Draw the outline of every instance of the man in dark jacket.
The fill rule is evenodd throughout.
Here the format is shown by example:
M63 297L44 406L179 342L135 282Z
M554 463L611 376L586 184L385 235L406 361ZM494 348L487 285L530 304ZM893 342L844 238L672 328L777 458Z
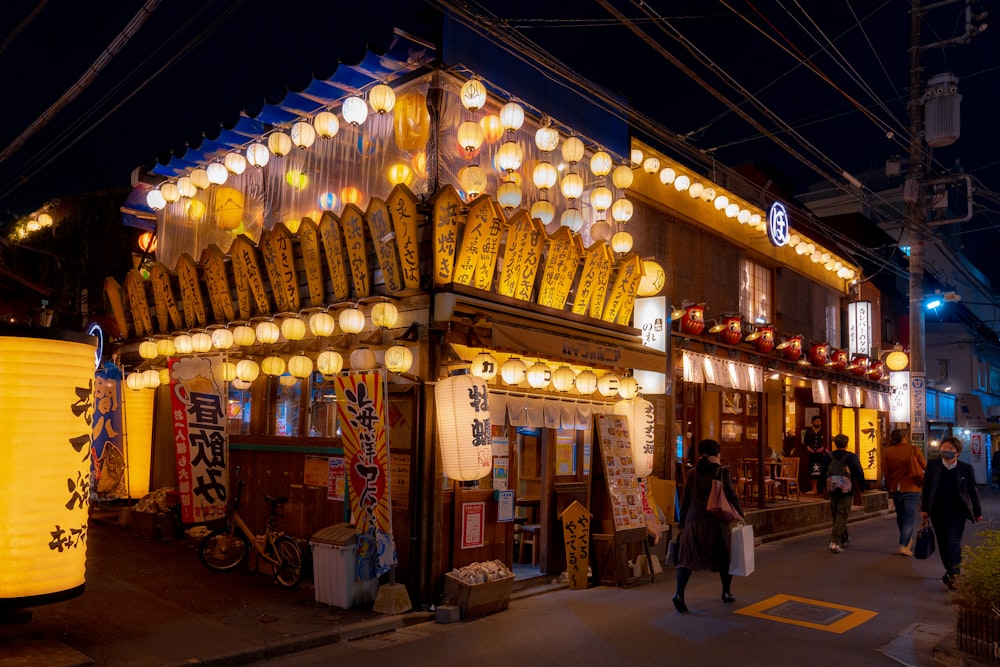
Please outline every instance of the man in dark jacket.
M842 553L844 545L848 544L850 540L847 529L847 521L849 512L855 496L864 487L864 473L859 459L855 453L846 450L850 439L845 434L837 434L833 439L835 450L824 455L821 463L819 486L827 490L829 494L833 525L828 549L834 553ZM832 463L834 472L830 470Z

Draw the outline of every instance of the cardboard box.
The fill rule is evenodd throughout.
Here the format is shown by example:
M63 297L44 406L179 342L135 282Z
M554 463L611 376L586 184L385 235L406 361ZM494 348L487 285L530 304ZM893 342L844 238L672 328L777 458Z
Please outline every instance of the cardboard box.
M507 578L474 585L470 585L453 577L450 573L446 573L445 578L444 595L458 605L463 619L474 618L507 608L513 591L514 575L512 574Z

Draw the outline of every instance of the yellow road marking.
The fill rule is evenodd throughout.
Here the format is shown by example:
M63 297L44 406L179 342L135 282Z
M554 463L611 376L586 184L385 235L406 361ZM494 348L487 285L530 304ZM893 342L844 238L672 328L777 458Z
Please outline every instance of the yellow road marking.
M786 595L777 595L754 604L737 610L734 613L840 634L852 629L877 616L877 612L824 601ZM816 608L829 610L835 619L828 623L819 623L786 616L776 612L780 611L780 607L789 603ZM832 610L839 610L843 615L837 614Z

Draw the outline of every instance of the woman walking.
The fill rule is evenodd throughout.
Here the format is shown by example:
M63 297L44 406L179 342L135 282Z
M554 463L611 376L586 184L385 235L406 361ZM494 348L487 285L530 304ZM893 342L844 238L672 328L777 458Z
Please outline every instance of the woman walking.
M907 557L912 556L911 546L923 479L913 474L916 468L922 471L926 468L926 462L921 450L911 444L908 431L901 429L896 429L891 432L889 446L883 450L883 466L886 488L890 493L894 505L899 536L898 543L898 553Z
M732 576L729 572L730 558L730 523L709 513L707 506L713 480L718 476L722 482L725 495L734 509L743 517L744 513L734 489L729 468L720 466L720 446L717 441L708 439L700 442L698 446L699 458L695 466L686 476L681 504L679 525L681 530L677 568L677 588L672 600L678 612L685 613L689 611L684 599L685 590L693 570L708 570L719 573L722 585L722 601L726 603L734 602L735 598L731 592Z
M926 525L929 516L937 541L937 549L946 571L942 580L950 590L955 590L955 581L961 570L961 545L966 521L978 522L982 520L982 512L972 466L957 459L963 445L956 437L943 438L940 445L940 458L929 461L926 468L921 499L922 522Z

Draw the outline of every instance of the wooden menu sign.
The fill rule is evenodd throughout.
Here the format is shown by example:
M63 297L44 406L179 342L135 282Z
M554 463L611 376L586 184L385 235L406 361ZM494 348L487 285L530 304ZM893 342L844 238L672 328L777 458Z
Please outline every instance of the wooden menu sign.
M124 303L122 286L111 276L105 278L104 285L104 293L112 311L113 317L120 333L123 337L127 338L130 331L126 317Z
M190 328L197 327L204 327L206 323L206 310L201 288L198 267L193 258L187 253L183 253L177 262L176 271L180 286L182 307L186 326Z
M506 228L506 218L495 200L489 198L490 210L489 230L483 240L483 245L475 278L475 287L484 290L491 290L499 253L500 244L502 235Z
M601 460L616 532L635 529L645 530L646 526L639 486L632 455L627 417L620 415L596 414L598 430L597 431Z
M362 298L370 296L370 276L368 267L364 233L364 214L355 204L347 204L341 214L340 223L344 238L355 296Z
M324 303L324 283L322 269L322 260L320 248L319 226L309 217L304 217L301 221L297 233L299 239L303 265L306 276L306 282L309 294L308 305L312 307L322 307Z
M145 288L145 282L137 269L132 269L127 274L124 283L125 294L133 319L133 325L136 331L136 335L140 337L153 334L148 298Z
M365 215L377 259L382 272L384 283L389 292L399 292L403 287L402 278L397 256L396 237L386 202L374 197L370 201Z
M563 526L563 533L569 585L571 589L586 589L588 584L588 568L590 561L590 526L592 516L583 505L574 500L559 516Z
M258 313L265 314L270 312L270 307L258 258L257 250L247 236L241 234L235 238L230 248L230 253L234 275L240 318L245 320L250 318L253 314L252 309L255 304Z
M349 295L349 285L344 263L344 251L339 219L331 212L324 212L320 220L319 231L325 253L327 270L331 281L334 301L342 301L347 299Z
M611 251L605 243L597 242L585 251L585 258L583 271L578 284L572 308L573 313L579 315L587 315L592 303L595 304L593 310L600 314L603 309L604 296L611 269L612 260Z
M417 209L418 199L405 184L397 184L391 192L386 202L389 209L396 238L396 242L404 287L408 289L418 289L420 285L420 277L418 247L419 243L417 232L418 214Z
M298 287L298 278L294 263L294 255L292 234L283 223L278 223L269 231L262 234L259 245L271 286L272 296L279 312L291 312L300 310L300 303Z
M578 236L574 236L568 227L561 227L549 238L549 246L541 281L538 297L539 305L562 310L574 281L583 251L582 245Z
M642 261L637 254L632 253L622 261L613 287L607 300L602 319L605 321L625 325L629 324L638 287L643 274Z
M183 323L172 286L171 274L165 265L159 262L152 262L149 269L149 282L151 286L157 317L157 326L160 333L165 333L182 328Z
M523 209L516 212L510 220L505 249L503 266L497 291L500 295L515 298L522 301L531 301L535 279L539 266L539 262L546 239L544 228L540 220L531 218Z
M480 195L469 206L464 230L462 236L462 243L454 269L453 280L457 284L469 286L473 285L485 246L485 240L490 232L493 219L493 210L489 195Z
M458 243L458 231L460 222L464 222L464 205L457 191L450 185L444 185L431 199L432 206L433 282L435 286L442 286L452 282Z
M209 299L214 317L216 322L230 322L236 318L230 291L230 285L226 269L226 256L215 244L211 244L202 252L201 261L203 273L208 290Z

